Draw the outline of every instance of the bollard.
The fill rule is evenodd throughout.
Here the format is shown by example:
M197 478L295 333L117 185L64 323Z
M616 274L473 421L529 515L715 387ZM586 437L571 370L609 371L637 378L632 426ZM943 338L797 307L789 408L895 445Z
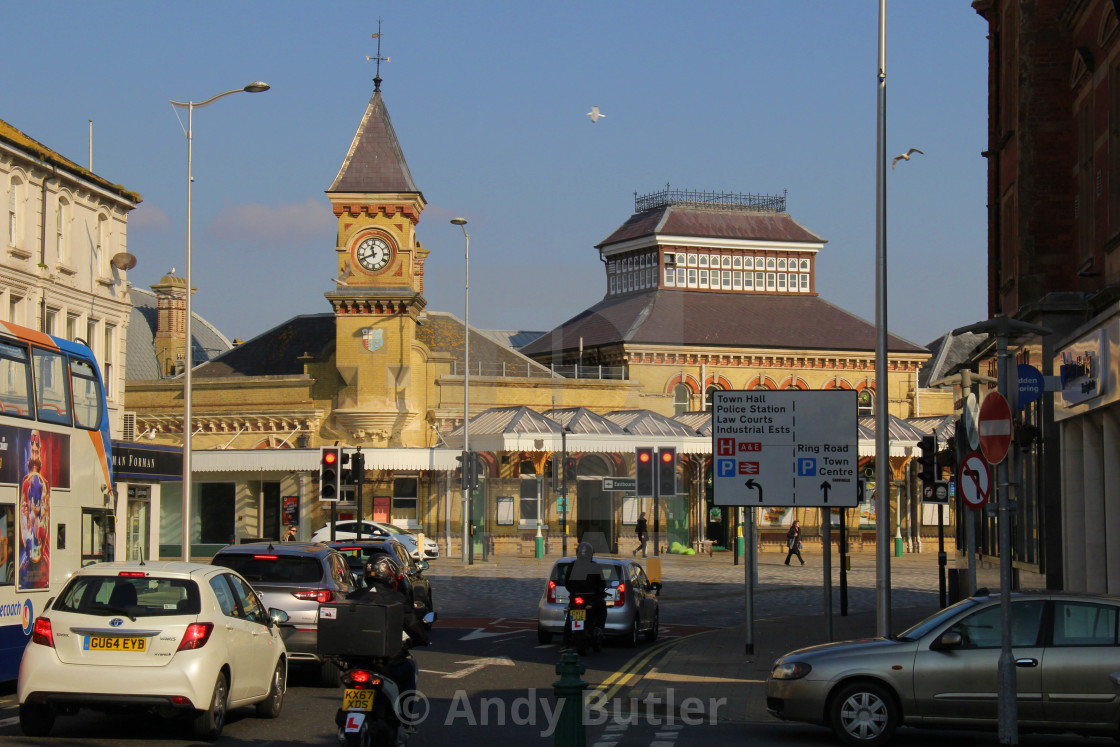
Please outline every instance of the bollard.
M585 665L580 662L578 654L572 650L566 650L562 653L560 662L556 666L556 672L561 678L552 684L557 701L558 718L554 734L556 747L586 747L586 737L583 719L583 693L588 683L579 678L585 671Z

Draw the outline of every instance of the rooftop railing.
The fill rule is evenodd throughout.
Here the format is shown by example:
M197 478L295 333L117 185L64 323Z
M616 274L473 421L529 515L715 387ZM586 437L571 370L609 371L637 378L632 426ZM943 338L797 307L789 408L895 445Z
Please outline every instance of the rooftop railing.
M470 376L489 377L554 378L613 380L626 380L626 367L586 365L553 365L546 367L529 363L521 364L503 363L488 363L480 361L472 361L470 365ZM453 361L451 375L463 376L463 368L458 361Z
M761 212L785 212L787 191L783 191L783 195L744 194L740 193L716 192L671 189L667 186L664 190L640 196L634 192L636 213L672 206L686 206L735 211L747 210Z

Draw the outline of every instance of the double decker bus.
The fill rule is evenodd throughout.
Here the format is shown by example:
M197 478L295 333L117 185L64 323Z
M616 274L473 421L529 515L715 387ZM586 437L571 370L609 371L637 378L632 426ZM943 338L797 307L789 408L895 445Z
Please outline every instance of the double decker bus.
M14 679L36 616L77 568L106 558L105 536L111 526L113 504L110 436L104 387L93 353L84 345L0 321L0 681Z

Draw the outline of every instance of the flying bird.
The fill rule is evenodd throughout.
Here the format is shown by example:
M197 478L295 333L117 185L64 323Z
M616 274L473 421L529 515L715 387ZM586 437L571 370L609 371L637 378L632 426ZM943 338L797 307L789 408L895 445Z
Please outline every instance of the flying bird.
M906 153L896 156L892 161L892 171L895 167L895 166L899 160L904 160L909 161L912 154L916 153L924 155L923 151L915 148L910 148Z
M596 123L599 118L603 118L607 115L601 113L598 106L593 106L590 112L588 112L586 116L589 116L592 122L592 123Z

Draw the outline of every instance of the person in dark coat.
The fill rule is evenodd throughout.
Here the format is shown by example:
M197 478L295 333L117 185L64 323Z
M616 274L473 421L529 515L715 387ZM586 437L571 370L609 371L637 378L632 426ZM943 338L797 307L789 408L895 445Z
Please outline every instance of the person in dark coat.
M639 543L632 553L635 557L638 551L642 552L644 559L646 556L646 545L648 538L648 526L645 512L642 512L637 522L636 529L636 533Z
M581 542L578 546L576 552L576 559L572 564L565 586L570 594L587 596L591 601L591 609L594 613L594 620L601 630L605 627L606 617L605 594L605 581L601 566L593 560L594 547L588 542Z
M796 554L802 566L805 562L801 554L802 542L802 532L799 520L794 520L787 534L787 546L788 550L785 564L789 566L791 558Z

